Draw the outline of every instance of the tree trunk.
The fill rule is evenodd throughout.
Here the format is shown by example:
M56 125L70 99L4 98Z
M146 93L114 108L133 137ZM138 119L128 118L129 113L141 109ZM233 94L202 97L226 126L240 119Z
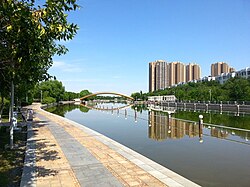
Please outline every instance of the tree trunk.
M14 84L12 79L11 84L11 96L10 111L10 149L13 149L13 127L14 129L13 124L13 116L14 100Z
M2 118L1 119L4 107L4 98L1 94L1 99L0 112L0 122Z

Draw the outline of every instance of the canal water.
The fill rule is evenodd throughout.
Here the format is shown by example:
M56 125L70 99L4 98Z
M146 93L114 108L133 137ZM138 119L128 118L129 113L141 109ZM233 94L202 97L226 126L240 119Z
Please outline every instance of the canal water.
M221 114L214 111L189 111L185 109L165 108L160 108L156 106L131 106L123 108L125 104L109 103L103 103L88 107L77 105L66 105L49 108L48 111L60 115L84 125L136 151L162 165L187 178L203 186L250 186L250 141L247 140L250 138L250 115L244 114L237 114L225 112ZM199 127L199 115L203 115L204 124Z

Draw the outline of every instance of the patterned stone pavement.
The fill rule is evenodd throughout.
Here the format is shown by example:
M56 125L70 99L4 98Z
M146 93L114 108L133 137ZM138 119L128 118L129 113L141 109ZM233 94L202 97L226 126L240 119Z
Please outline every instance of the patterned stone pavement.
M36 173L35 182L36 186L177 186L199 186L194 183L160 165L106 137L96 132L69 120L47 112L40 109L40 105L32 105L35 111L36 121L33 126L36 148Z

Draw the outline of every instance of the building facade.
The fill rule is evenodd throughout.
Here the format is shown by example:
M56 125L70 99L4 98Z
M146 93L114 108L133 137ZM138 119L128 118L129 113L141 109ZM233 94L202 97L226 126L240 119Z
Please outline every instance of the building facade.
M155 91L155 86L156 88L155 84L156 82L155 77L156 69L155 71L156 62L150 62L149 65L149 91L151 92Z
M165 61L161 60L157 60L157 61L149 63L149 92L153 92L154 91L163 89L168 88L174 85L182 84L188 81L197 80L200 78L201 70L199 65L197 64L190 64L186 66L184 63L180 62L174 62L168 63Z
M166 83L167 81L165 77L166 77L166 62L162 60L157 60L157 61L149 63L149 91L152 92L157 90L166 88L167 84Z
M214 77L218 76L223 73L230 73L235 71L235 69L231 67L229 67L229 65L227 63L223 62L216 62L218 63L211 64L211 76Z
M201 69L199 65L197 64L189 63L186 67L186 82L192 81L195 80L199 80L201 76Z
M174 72L174 74L172 75L171 76L172 81L173 79L172 83L174 83L169 86L171 86L175 84L177 84L181 82L186 82L186 68L185 64L184 64L180 62L174 62L170 63L173 64Z
M240 77L246 78L250 78L250 68L248 67L245 68L236 72L236 75Z

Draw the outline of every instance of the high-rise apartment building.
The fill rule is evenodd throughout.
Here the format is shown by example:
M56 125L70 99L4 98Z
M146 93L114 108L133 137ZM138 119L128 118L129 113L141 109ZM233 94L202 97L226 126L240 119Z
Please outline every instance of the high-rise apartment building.
M229 65L227 63L223 62L218 62L214 64L211 64L211 76L214 77L218 76L222 73L229 73L234 71L234 68L229 67Z
M169 68L168 69L169 82L168 86L172 86L179 83L180 82L186 82L186 68L185 64L184 64L180 62L172 62L168 64Z
M167 87L166 81L167 83L166 76L166 67L167 63L165 61L161 60L157 60L157 61L149 63L149 91L152 92L156 90L163 89Z
M156 77L155 73L156 75L155 65L156 67L156 62L150 62L149 65L149 92L152 92L156 90L156 85L155 87L156 82L155 77Z
M201 73L201 69L199 65L197 64L189 63L186 67L186 82L194 80L196 80L200 79Z
M168 82L168 87L179 83L180 82L186 82L185 71L185 64L184 64L180 62L173 62L168 64L168 70L167 68L168 73L168 77L169 81Z
M157 60L157 61L149 63L149 91L152 92L156 90L164 89L177 84L181 82L185 82L191 80L196 80L200 78L200 66L196 64L190 64L187 66L184 64L180 62L174 62L168 63L162 60Z
M174 79L174 84L177 84L181 82L186 82L186 68L185 64L184 64L180 62L172 62L174 65L175 71L175 75L170 77L172 78L170 79Z

